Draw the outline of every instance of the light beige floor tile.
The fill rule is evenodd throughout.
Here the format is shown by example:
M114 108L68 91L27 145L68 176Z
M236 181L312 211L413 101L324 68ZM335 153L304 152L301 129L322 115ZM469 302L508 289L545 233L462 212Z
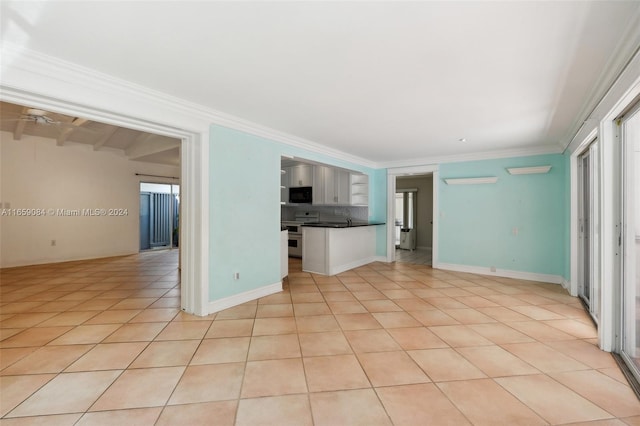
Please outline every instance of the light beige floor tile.
M430 382L430 380L412 359L403 351L397 351L393 352L362 353L357 356L370 381L374 387L385 386L390 386Z
M318 426L355 425L366 425L370 426L385 425L391 425L391 422L378 398L372 389L361 389L359 390L350 390L331 392L316 393L310 395L310 401L313 415L314 425Z
M282 293L277 293L264 297L263 297L258 300L258 305L265 304L292 304L291 298L291 294L288 292L280 292Z
M527 321L531 321L531 318L514 311L506 307L500 306L502 307L483 307L477 308L478 311L495 319L498 321L504 322ZM503 297L509 297L508 295Z
M552 373L550 376L561 383L616 417L625 417L640 416L640 402L630 387L615 380L599 372L592 370L585 371L558 373Z
M549 377L544 375L535 375L531 376L507 377L495 379L499 384L535 411L546 420L554 424L605 419L613 417L612 415Z
M152 323L124 324L118 329L104 340L103 343L120 342L151 341L166 327L167 323L157 323Z
M171 367L174 366L185 366L189 363L200 343L200 340L183 340L181 341L155 341L148 344L144 350L135 360L129 368Z
M297 317L296 319L297 329L299 333L308 333L319 332L336 331L341 330L336 318L332 315L321 315L317 316L311 316Z
M463 415L439 389L433 384L416 384L414 385L396 386L375 389L381 400L394 425L438 425L447 426L470 425Z
M383 312L401 312L404 310L391 300L365 300L360 302L370 313Z
M363 305L356 301L349 301L345 302L327 302L331 310L334 315L343 314L353 314L366 313L367 311Z
M83 414L80 413L76 413L72 414L65 414L53 415L37 416L23 417L7 419L2 419L0 422L3 426L74 426Z
M98 313L95 311L77 311L75 312L64 312L57 314L53 317L39 324L40 327L72 326L79 325L90 319Z
M207 425L215 422L215 426L233 426L238 401L218 401L212 402L166 406L163 410L155 426L194 425Z
M31 416L80 412L86 411L91 405L114 381L121 373L120 370L108 371L71 373L64 373L57 376L28 398L6 416L10 417Z
M556 320L544 321L544 323L573 336L580 339L597 338L598 336L597 329L591 322L585 323L572 319L564 319L560 320Z
M183 374L185 367L168 367L166 368L153 368L133 370L126 370L93 405L90 411L98 411L161 406L165 404Z
M423 350L407 351L411 357L427 374L433 382L456 380L467 380L487 377L484 373L459 354L454 349L429 349Z
M116 410L96 412L85 413L77 424L77 426L107 426L136 425L149 425L154 424L160 415L162 407L155 407L153 408L141 408L121 410Z
M256 318L271 318L286 317L293 316L293 305L290 303L286 304L262 304L258 305L256 314Z
M352 353L351 347L344 335L341 331L334 331L330 332L306 333L298 334L303 357L304 356L312 356L333 355L348 354Z
M479 346L488 345L492 345L492 342L481 335L468 326L462 325L450 325L448 326L437 326L429 327L430 330L448 344L453 347Z
M573 340L577 338L554 328L541 322L535 321L519 321L517 322L511 322L507 325L541 342L545 342L563 340Z
M427 326L455 325L460 324L459 322L450 316L438 309L431 310L417 311L410 312L410 315L420 322L422 325Z
M73 345L69 346L47 346L39 348L1 372L3 375L37 374L52 373L59 373L86 353L92 349L93 345Z
M611 353L600 350L598 346L587 342L583 340L571 340L567 341L554 341L546 342L545 344L550 347L595 369L610 368L617 368L617 365Z
M168 322L175 318L180 311L179 309L171 308L164 308L160 309L146 309L142 311L132 319L128 322L133 323L160 322Z
M119 324L108 324L106 325L81 325L74 328L51 342L50 345L73 345L84 344L99 343L119 328L122 326Z
M371 352L394 351L401 350L400 346L396 343L386 330L382 329L375 330L359 330L345 331L344 334L355 352Z
M301 356L299 340L297 334L283 334L285 335L262 336L252 336L247 359L251 361L260 360L274 359L293 358Z
M240 394L241 385L245 368L245 363L230 363L226 364L217 364L193 366L189 366L174 391L168 403L171 405L237 399Z
M387 331L400 346L405 350L429 349L438 348L445 348L450 346L428 329L425 327L418 327L416 328L404 328L388 329Z
M371 386L365 374L354 355L339 355L335 356L330 356L303 358L308 387L310 392L319 392L346 389L350 389L367 388Z
M243 399L239 402L236 426L273 425L284 426L288 425L297 426L313 425L308 395L285 395L271 397L248 399Z
M482 379L478 380L467 380L451 382L437 383L438 388L444 393L472 424L492 426L497 425L543 425L548 424L533 411L511 394L490 379Z
M452 297L427 297L423 299L439 309L463 309L468 308L468 306L456 300Z
M406 312L380 312L378 313L372 313L373 317L385 328L393 328L412 327L416 327L422 324Z
M0 377L0 416L4 416L19 404L55 377L55 374L45 374L37 375L10 376Z
M241 395L242 398L249 398L290 394L307 393L307 388L302 361L300 358L293 359L258 361L248 362L246 366Z
M292 292L291 297L293 304L312 303L325 303L325 300L322 294L317 289L313 292Z
M236 338L206 339L202 341L191 361L191 365L212 364L234 362L246 362L251 338L247 337L238 337Z
M48 312L46 313L28 313L14 314L8 319L3 320L0 324L0 328L24 328L33 327L47 320L56 315L56 312Z
M294 317L288 317L286 318L261 318L255 320L253 331L253 336L277 335L280 334L290 334L296 332L296 323Z
M251 336L253 331L254 319L219 320L218 317L211 325L204 338L242 337L247 336Z
M122 324L128 322L142 311L140 310L107 310L96 315L84 323L85 325L98 324Z
M496 320L476 310L477 309L468 308L466 309L443 309L443 312L450 316L462 324L477 324L496 323Z
M110 370L123 370L130 366L131 362L147 347L147 342L132 342L128 343L114 343L98 344L91 350L68 367L65 371L68 372L89 371Z
M490 377L498 377L536 374L540 373L540 371L498 346L483 346L481 347L472 347L458 348L457 351L473 364Z
M331 314L331 310L327 304L323 302L319 303L294 303L293 307L294 307L295 316L298 317L309 316L324 315Z
M327 302L332 302L349 301L353 302L357 300L350 291L343 290L341 291L323 291L321 288L324 297Z
M257 311L257 303L254 305L242 305L234 307L218 312L216 316L217 320L246 319L254 319Z
M37 327L18 331L10 337L6 338L2 336L2 348L21 347L30 347L43 346L72 329L72 327Z
M496 344L532 342L535 341L530 337L512 328L505 324L499 323L494 324L473 324L469 326L472 330Z
M522 306L513 306L509 308L533 319L539 321L546 320L550 320L565 319L562 315L557 314L544 308L539 306L529 305Z
M403 299L395 300L394 303L399 307L407 312L411 312L438 309L421 299L416 298L414 299Z
M8 367L22 359L35 351L39 349L39 347L29 347L25 348L0 348L0 371Z
M110 309L114 309L118 310L123 309L123 310L134 309L144 309L148 307L158 300L155 298L127 298L113 305Z
M501 346L505 349L529 364L541 371L547 373L554 372L584 370L589 368L580 362L561 353L539 342L532 343L508 344Z
M377 329L382 328L379 322L369 313L365 313L361 314L347 314L335 315L336 319L343 330L354 330Z
M181 322L170 322L154 340L185 340L202 339L207 332L211 324L211 321L185 321Z

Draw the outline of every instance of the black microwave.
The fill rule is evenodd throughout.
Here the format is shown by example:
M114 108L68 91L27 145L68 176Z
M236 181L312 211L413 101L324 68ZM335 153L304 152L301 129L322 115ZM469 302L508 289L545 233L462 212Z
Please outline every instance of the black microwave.
M293 204L312 203L312 187L297 187L293 188L289 188L289 202Z

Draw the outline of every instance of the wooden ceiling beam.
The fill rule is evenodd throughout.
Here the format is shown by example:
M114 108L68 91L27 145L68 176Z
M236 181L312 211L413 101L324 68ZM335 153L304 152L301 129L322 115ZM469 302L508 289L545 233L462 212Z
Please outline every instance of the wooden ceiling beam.
M110 126L104 133L103 131L101 138L96 141L93 145L93 149L94 151L98 151L100 149L110 140L113 135L118 129L118 127L114 126Z
M65 142L70 135L75 129L74 127L68 127L61 131L56 140L57 146L63 146ZM89 121L88 119L80 118L75 118L70 124L76 127L79 127Z
M19 119L16 124L16 126L14 130L14 140L21 140L22 135L24 131L27 121L25 120ZM25 107L24 106L20 114L20 117L28 113L29 108Z
M178 140L166 138L158 135L146 133L141 133L130 146L125 149L125 153L130 160L133 160L150 155L170 150L180 146L181 142Z

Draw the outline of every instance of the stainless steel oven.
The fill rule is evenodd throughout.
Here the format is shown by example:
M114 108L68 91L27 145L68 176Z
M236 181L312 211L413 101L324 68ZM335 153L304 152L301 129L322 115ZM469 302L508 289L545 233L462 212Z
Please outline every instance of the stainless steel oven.
M284 221L281 223L288 231L288 257L302 257L302 248L303 244L302 229L302 224L307 223L318 222L319 218L319 214L316 212L297 212L295 215L295 221Z

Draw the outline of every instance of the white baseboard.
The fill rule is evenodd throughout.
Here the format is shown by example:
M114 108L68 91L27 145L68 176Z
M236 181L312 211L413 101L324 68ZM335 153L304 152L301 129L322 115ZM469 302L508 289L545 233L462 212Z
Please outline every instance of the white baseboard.
M563 277L562 276L562 281L561 283L562 287L566 289L570 294L571 292L571 282L567 280Z
M558 284L562 285L565 280L562 276L527 272L499 269L493 271L488 267L484 267L454 264L442 263L433 264L433 268L459 272L471 273L476 274L526 280L549 283Z
M282 291L282 281L269 285L248 291L224 298L209 302L207 314L218 312L253 300L273 294Z
M0 269L20 267L41 265L48 264L54 264L80 261L101 259L134 255L140 254L138 251L128 251L122 251L110 253L104 253L87 256L82 255L78 256L73 256L61 258L45 258L29 260L21 260L5 262L0 265Z

